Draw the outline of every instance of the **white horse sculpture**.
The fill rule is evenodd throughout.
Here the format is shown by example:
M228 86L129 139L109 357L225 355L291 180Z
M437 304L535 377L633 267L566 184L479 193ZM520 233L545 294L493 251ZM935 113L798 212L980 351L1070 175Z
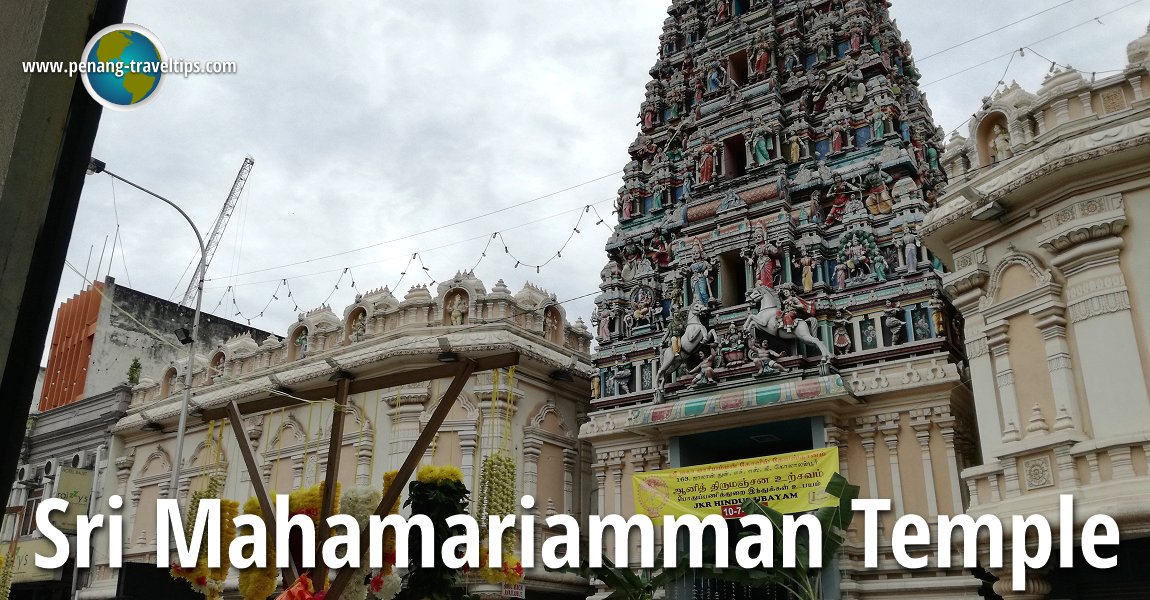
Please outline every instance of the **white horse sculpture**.
M715 343L714 334L702 322L702 315L707 314L708 310L707 306L696 302L688 310L687 322L679 338L679 352L675 351L673 344L668 344L662 351L656 381L656 389L661 390L668 375L674 374L685 361L699 351L702 346Z
M826 346L814 333L817 327L817 320L813 317L795 320L792 332L782 328L779 313L781 303L777 294L774 290L765 286L760 286L748 291L747 297L750 302L759 302L759 312L750 314L743 325L744 331L751 333L760 331L771 337L788 340L796 339L807 344L815 346L820 352L821 360L824 365L829 363L831 355Z

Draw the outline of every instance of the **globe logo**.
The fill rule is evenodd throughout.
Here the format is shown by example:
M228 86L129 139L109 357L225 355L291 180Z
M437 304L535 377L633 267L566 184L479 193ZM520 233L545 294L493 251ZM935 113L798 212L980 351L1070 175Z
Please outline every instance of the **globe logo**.
M162 65L167 57L162 46L154 34L139 25L131 24L118 24L106 28L97 33L85 47L82 59L81 79L89 93L97 102L110 109L123 111L135 109L154 99L163 79Z

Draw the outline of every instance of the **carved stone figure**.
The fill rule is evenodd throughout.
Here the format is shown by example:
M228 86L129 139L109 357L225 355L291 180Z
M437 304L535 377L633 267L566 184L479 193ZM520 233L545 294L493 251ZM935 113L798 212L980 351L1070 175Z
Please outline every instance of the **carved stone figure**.
M829 194L832 196L832 205L824 221L827 226L831 226L841 222L846 214L847 206L851 199L853 193L860 191L858 187L844 181L840 175L835 174Z
M352 324L351 330L352 334L351 337L354 342L362 341L366 336L366 319L367 321L366 313L362 312L357 314L356 318Z
M884 324L891 335L892 343L896 344L900 342L902 330L905 325L905 321L899 317L904 315L903 309L895 304L891 301L887 299L886 306L883 312L885 316L884 320Z
M776 361L783 356L783 354L769 349L766 341L757 342L752 335L750 342L750 348L749 355L753 363L756 367L756 372L753 377L764 377L774 375L787 369Z
M309 344L309 336L306 328L301 328L294 342L297 347L297 357L302 359L307 356Z
M850 333L851 322L842 309L839 309L833 322L834 326L832 339L835 355L845 354L851 351L853 343Z
M903 247L904 256L908 273L914 273L918 271L919 267L919 249L921 246L921 241L912 228L908 225L899 239L897 243Z
M929 301L929 305L935 333L939 337L946 337L946 306L943 300L940 292L936 291Z
M716 145L708 138L704 136L703 143L698 152L699 156L698 167L698 183L703 184L709 183L714 180L716 163Z
M792 133L788 139L789 147L789 162L796 164L802 160L802 148L803 140L797 131Z
M888 280L887 273L889 269L889 265L886 259L881 252L875 254L873 267L877 282L884 282Z
M703 323L702 318L709 312L709 308L704 304L696 302L687 311L686 322L681 331L675 332L672 327L668 327L664 340L656 380L656 387L661 390L670 376L674 374L689 356L696 356L700 350L711 347L716 343L714 333Z
M888 185L893 182L893 178L882 169L881 164L878 160L871 162L871 170L863 177L863 186L866 190L866 209L873 215L888 214L894 209Z
M845 264L840 263L835 266L835 288L840 291L846 288L848 276L848 270Z
M700 361L696 366L688 371L688 375L694 375L690 387L695 388L716 385L714 374L714 369L716 358L716 354L713 348L709 353L702 350L698 351L697 355Z
M454 300L450 308L451 312L451 324L457 326L463 324L468 310L467 301L463 295L457 295Z
M758 229L755 234L753 248L743 254L751 264L754 273L756 284L771 288L775 286L775 279L777 268L777 259L780 249L767 239L762 229Z
M762 117L756 117L754 123L754 127L750 135L753 163L758 166L767 165L771 159L771 154L774 149L774 133L763 121Z
M711 262L704 257L701 250L696 249L692 256L692 261L687 265L685 274L689 279L692 301L709 307L713 300L710 278L711 274Z
M992 162L995 163L1003 161L1012 157L1013 153L1011 147L1011 142L1009 134L1006 129L999 124L994 124L992 131L991 149L992 151Z
M615 366L612 376L612 380L615 386L616 395L626 395L631 393L630 382L632 374L632 369L630 364L620 363Z
M728 325L727 331L722 336L720 340L720 350L721 366L724 368L731 368L736 367L746 362L746 346L744 340L744 333L738 329L734 322Z
M784 307L782 296L774 290L761 286L748 291L748 301L759 303L759 309L748 317L744 323L743 329L749 333L760 332L768 336L783 339L797 339L806 344L815 346L819 351L824 363L829 361L830 355L825 345L814 333L817 329L817 320L813 317L814 306L798 297L797 293L790 289L788 306ZM809 318L796 318L791 321L789 330L783 325L783 310L794 310L797 317L800 310L813 315Z
M809 251L804 247L801 252L801 257L795 260L795 265L801 268L801 276L802 288L804 293L809 293L813 291L814 283L814 269L816 262L814 258L809 255Z

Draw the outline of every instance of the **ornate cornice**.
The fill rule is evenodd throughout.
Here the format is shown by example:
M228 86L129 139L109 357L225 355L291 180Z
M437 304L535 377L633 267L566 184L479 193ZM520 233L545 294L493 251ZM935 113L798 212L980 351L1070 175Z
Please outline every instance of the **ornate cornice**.
M1126 218L1121 194L1112 194L1107 196L1091 198L1074 203L1050 215L1042 220L1043 233L1036 239L1042 248L1054 254L1058 254L1087 241L1120 235L1126 224Z
M1125 289L1106 294L1092 297L1069 306L1068 311L1072 323L1077 323L1101 315L1130 309L1131 305L1128 293Z
M1125 123L1099 131L1083 131L1070 138L1057 141L1041 151L1034 151L1030 157L1014 164L1008 169L998 170L996 176L990 177L975 186L978 198L973 201L967 196L954 195L952 199L928 214L920 230L921 235L928 236L943 227L968 217L976 210L1006 196L1036 180L1072 165L1082 163L1150 143L1150 118L1144 118L1137 121Z

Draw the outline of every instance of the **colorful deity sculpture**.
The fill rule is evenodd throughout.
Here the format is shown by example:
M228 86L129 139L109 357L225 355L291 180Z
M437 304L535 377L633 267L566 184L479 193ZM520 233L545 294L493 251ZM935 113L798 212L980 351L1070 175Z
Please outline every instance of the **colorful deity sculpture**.
M888 185L893 182L893 178L882 169L881 162L876 160L871 162L871 168L863 178L863 186L866 190L866 209L873 215L889 214L894 209Z
M846 214L847 208L853 194L859 192L859 188L847 182L840 175L834 174L829 194L832 199L832 204L824 221L825 225L829 227L841 222Z
M810 254L806 248L802 248L801 257L795 260L795 265L801 269L801 276L802 288L804 293L810 293L814 287L814 272L816 261Z
M774 288L778 262L779 248L768 240L764 232L761 228L756 230L754 237L754 246L747 252L743 254L751 264L756 284L770 288Z
M750 134L752 155L753 163L757 166L761 166L769 163L775 146L774 135L774 131L764 123L762 117L756 117L754 121L754 126Z

